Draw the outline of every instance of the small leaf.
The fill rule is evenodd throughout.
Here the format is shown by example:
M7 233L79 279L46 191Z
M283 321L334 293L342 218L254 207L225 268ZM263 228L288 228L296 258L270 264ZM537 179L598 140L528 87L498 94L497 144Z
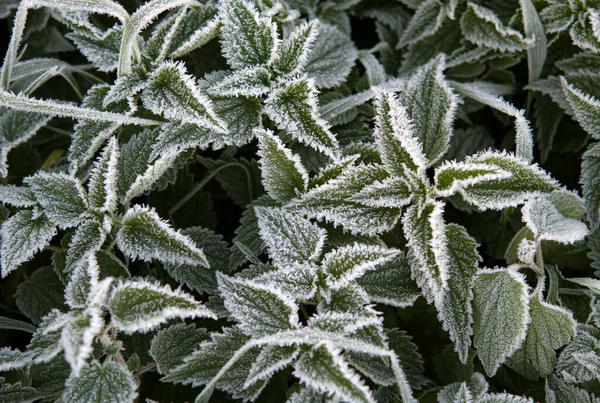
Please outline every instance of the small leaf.
M296 363L294 367L294 375L299 378L302 383L308 386L341 399L354 402L375 402L375 401L370 391L357 374L352 371L348 365L341 357L340 352L336 350L327 342L323 342L313 347L310 351L304 353Z
M522 209L522 218L528 228L532 230L536 240L548 240L566 244L571 244L583 240L588 233L586 225L580 221L570 218L564 217L546 197L538 197L530 200L525 203Z
M452 162L445 162L435 170L435 179L436 193L442 197L448 197L471 185L475 185L479 183L484 183L488 181L497 181L509 178L511 174L494 165L476 164L472 164L450 161Z
M290 201L298 195L306 191L308 184L308 173L304 167L298 155L292 153L273 132L265 130L256 130L256 134L259 140L259 150L258 154L261 158L260 163L263 184L268 193L273 199L284 203Z
M112 291L106 306L110 310L112 322L118 329L128 333L149 331L173 318L191 318L206 317L216 319L214 314L191 296L179 290L172 291L169 286L163 286L143 280L132 281L121 281Z
M600 330L590 325L579 325L577 328L577 333L560 354L556 368L556 372L561 375L567 381L571 383L578 382L599 381L600 375L600 354L598 350L598 341L600 338Z
M164 375L170 373L173 369L182 364L187 357L197 348L199 344L207 339L206 331L203 329L197 329L193 324L189 325L181 323L173 325L161 330L153 337L149 353L156 362L159 373Z
M492 10L469 1L467 10L463 15L460 21L461 30L465 38L471 42L479 46L483 46L495 49L501 52L512 52L524 50L531 44L529 40L525 39L521 33L509 27L505 27L495 13Z
M249 373L245 385L249 386L263 380L268 380L278 371L286 367L294 361L298 357L299 351L298 346L265 346L256 360Z
M104 325L103 314L102 310L96 307L91 307L84 311L75 313L66 324L62 331L60 342L65 351L65 359L70 364L72 371L72 376L76 377L80 375L93 351L93 343L95 339L100 333Z
M133 403L138 395L137 390L138 385L134 377L127 369L124 365L111 361L107 361L102 364L96 361L94 361L82 369L80 376L71 378L67 383L67 387L62 396L62 400L70 402L111 403L116 402L129 403Z
M255 66L231 72L216 84L207 89L209 95L221 97L259 97L263 96L269 92L271 88L271 75L270 70L263 66Z
M276 24L269 18L260 15L253 3L245 0L238 1L228 0L222 3L220 10L220 15L222 19L221 36L221 42L223 49L223 53L229 65L234 69L239 69L250 66L271 63L277 53L278 41Z
M209 264L202 250L198 249L189 237L182 235L163 221L153 209L136 205L125 214L122 221L123 225L117 233L117 244L120 250L133 259L139 258L145 261L156 259L166 263L198 265L209 268Z
M131 184L124 197L125 205L129 204L129 201L144 194L145 193L151 191L156 184L161 180L167 172L175 166L179 154L171 150L162 154L162 156L152 163L147 165L145 171L136 177L133 183Z
M596 230L600 225L600 143L596 143L590 145L583 155L583 160L581 166L580 184L582 185L583 195L585 201L586 217L590 224L590 230Z
M55 225L51 223L45 215L41 214L36 217L31 210L23 210L18 212L2 224L1 234L2 244L1 252L2 274L3 278L16 269L23 263L32 259L34 255L43 249L57 233Z
M113 137L109 142L94 166L90 179L88 187L88 199L91 207L101 212L111 213L116 209L117 203L117 180L118 170L119 148L117 140Z
M254 208L257 217L261 237L266 244L271 258L275 266L282 268L294 263L304 263L308 261L314 261L318 259L321 253L326 237L326 231L308 220L279 208L270 208L258 206Z
M279 72L286 75L291 75L303 71L308 61L309 56L313 50L314 45L318 35L320 24L318 20L311 20L296 27L285 41L281 45L278 53L273 62L274 69Z
M61 228L67 228L76 226L81 222L82 216L88 209L84 190L79 181L75 178L62 173L49 173L41 171L34 176L25 179L25 182L30 186L43 210L50 220Z
M147 171L151 153L158 134L158 130L151 130L147 129L133 135L128 142L123 145L121 149L121 154L118 163L118 190L120 198L123 198L137 178Z
M217 277L221 294L224 299L225 306L230 313L239 323L240 328L244 333L254 336L262 336L284 330L296 329L299 325L297 312L299 307L291 299L274 288L244 280L230 277L218 273Z
M440 2L436 0L429 0L425 1L422 1L407 25L403 32L398 45L403 47L411 45L423 39L432 35L440 28L446 17L446 7Z
M583 129L587 131L593 138L600 140L600 124L598 123L600 120L600 101L588 94L586 94L571 84L563 77L561 77L561 81L563 92L573 111L576 119Z
M66 256L65 272L70 273L83 262L96 252L100 250L106 239L107 235L106 231L102 224L94 220L90 220L82 223L76 230L69 244Z
M481 270L476 277L473 289L474 345L478 352L478 356L489 376L494 376L501 364L519 348L525 339L526 335L527 325L530 319L528 306L529 302L528 288L523 276L510 267L506 269ZM493 300L489 295L494 295Z
M329 129L330 125L320 116L316 97L317 93L313 80L302 77L285 82L277 88L271 91L264 104L264 111L276 124L280 129L285 131L294 138L311 147L329 156L335 156L338 143L334 135Z

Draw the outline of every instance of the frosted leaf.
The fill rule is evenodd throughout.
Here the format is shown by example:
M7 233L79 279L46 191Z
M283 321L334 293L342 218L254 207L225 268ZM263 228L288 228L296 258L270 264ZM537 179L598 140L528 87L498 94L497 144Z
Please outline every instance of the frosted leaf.
M153 187L169 170L173 168L179 155L175 150L170 150L162 154L160 158L159 158L151 164L147 165L147 169L141 174L137 176L135 180L130 186L124 197L127 205L131 200L145 193L150 191Z
M341 356L339 351L333 348L329 342L323 342L313 347L311 350L303 354L294 366L294 375L304 384L325 393L330 394L338 398L354 402L375 402L375 401L369 389L355 372L353 372Z
M530 321L528 287L523 276L512 267L506 269L493 269L481 270L477 275L473 289L474 345L486 372L489 376L493 376L504 361L509 357L521 346L525 339L527 330L527 326ZM495 298L490 298L491 294Z
M413 200L413 191L407 181L401 178L393 177L366 186L349 199L367 206L377 208L383 207L394 208L399 208L408 204Z
M600 354L598 351L598 340L600 340L600 330L590 325L579 325L577 328L577 333L560 354L556 368L556 372L562 376L568 383L579 383L597 380L600 378L599 372Z
M275 373L291 364L299 355L299 349L295 346L265 346L262 350L248 374L248 378L245 383L245 388L262 380L269 380Z
M333 289L338 289L346 286L367 272L375 269L379 266L387 263L392 260L399 254L399 250L385 248L378 246L355 243L354 245L338 248L328 253L323 257L322 264L323 271L326 275L326 282L329 287Z
M210 100L200 92L192 77L187 74L185 67L182 63L164 62L149 75L147 87L143 90L141 99L145 107L154 113L163 116L167 119L184 123L196 124L202 127L210 127L219 132L226 133L226 126L216 114Z
M575 327L576 323L571 312L568 311L563 308L547 303L543 301L540 292L536 291L530 298L529 309L529 313L531 320L528 326L527 335L521 349L524 355L524 359L543 377L550 375L554 370L557 360L555 351L568 343L571 337L575 335Z
M600 294L600 280L592 278L589 278L583 277L581 278L572 278L566 279L566 280L585 287L595 292L596 293Z
M311 190L299 198L288 204L286 208L297 213L342 226L353 233L372 235L389 230L394 227L400 217L400 208L378 207L369 207L355 200L355 195L374 182L383 180L388 177L388 173L383 167L376 165L362 165L347 168L342 174Z
M2 278L6 277L8 274L16 269L23 263L32 259L34 255L43 249L57 233L55 225L43 214L37 215L28 210L23 210L18 212L3 223L1 230L1 237L2 241L1 254Z
M123 30L122 26L116 25L104 32L97 30L93 30L77 29L73 32L67 33L65 36L73 42L77 48L99 71L106 72L111 72L117 69L119 58L119 50L123 35Z
M31 207L36 205L37 201L34 194L29 188L21 186L9 185L0 185L0 203L10 205L16 207Z
M42 363L47 363L56 357L63 349L60 340L63 328L71 319L71 315L62 313L55 309L43 318L36 332L33 335L27 348L34 356L33 363L37 364Z
M279 42L277 35L277 26L270 18L261 16L252 2L245 0L226 0L221 3L220 16L222 20L221 33L221 43L224 55L229 65L235 70L254 65L268 64L272 62L277 53Z
M450 162L445 162L435 170L435 179L436 194L441 197L448 197L453 195L463 189L475 184L491 181L499 181L510 177L511 173L505 171L494 165L478 164L472 164L452 161Z
M318 35L305 67L304 70L310 77L314 78L316 88L332 88L342 83L349 74L358 56L358 52L354 44L348 36L343 33L335 26L321 23L318 28Z
M539 16L543 23L545 30L549 33L555 33L567 30L574 20L575 17L568 2L553 2L539 12Z
M499 169L511 173L508 178L477 183L470 185L464 189L459 191L465 201L483 210L490 209L500 209L521 204L528 199L557 189L557 182L552 178L536 164L531 165L519 158L507 153L487 151L468 158L464 161L469 164L482 164L495 166Z
M101 212L111 213L116 209L118 196L117 181L118 171L119 147L117 140L114 136L108 143L100 156L95 163L90 178L88 186L88 200L91 208L96 209Z
M586 94L571 84L563 77L561 77L561 82L564 94L573 111L575 117L580 126L585 130L596 140L600 140L600 111L600 101L588 94Z
M291 33L287 39L283 41L273 62L273 68L280 73L287 75L292 75L303 71L308 61L309 56L312 51L319 32L320 22L317 20L311 20L296 27Z
M278 137L274 135L272 131L256 129L255 133L259 141L259 149L258 154L260 158L260 165L263 185L272 198L283 203L288 202L300 194L305 192L307 188L309 179L308 173L302 164L300 157L289 150Z
M124 365L111 361L106 361L102 364L94 360L89 364L82 368L81 373L78 377L72 377L67 381L66 388L62 395L62 400L70 402L111 403L115 402L126 403L133 403L138 395L137 390L138 384L135 378Z
M336 156L338 143L334 135L329 129L330 125L319 115L317 100L317 92L312 79L301 77L284 82L277 88L271 91L264 104L264 111L276 124L278 128L285 131L294 138L311 147L331 157Z
M15 299L16 305L20 312L31 319L32 322L38 323L50 312L54 309L66 310L64 299L64 285L56 274L52 267L48 266L44 266L35 270L26 281L21 281L15 294Z
M531 44L531 40L524 38L520 32L508 27L504 26L496 14L492 10L469 1L467 10L463 15L460 21L461 29L462 33L467 40L479 46L483 46L495 49L501 52L514 52L524 50Z
M400 94L399 98L414 126L413 131L413 136L420 140L423 152L427 161L427 167L431 167L445 154L448 149L453 131L453 123L457 105L457 98L445 80L443 73L445 66L445 56L441 54L416 71L409 79L404 90Z
M406 110L400 103L394 93L379 92L376 97L374 104L376 125L374 135L383 163L390 172L396 176L401 177L405 176L408 169L423 175L427 164L422 145L415 135L415 127Z
M600 42L598 38L594 33L594 28L592 22L593 14L589 13L582 13L580 18L576 20L569 31L570 36L572 40L572 43L582 49L596 53L600 53Z
M23 385L21 381L10 384L5 382L4 377L0 381L0 397L6 402L10 402L29 403L39 399L43 394L39 392L34 388L29 386ZM0 17L3 10L1 4L0 6Z
M188 325L180 323L168 327L159 331L152 339L149 354L156 361L158 372L164 375L169 373L180 364L196 350L199 344L208 338L205 329L198 329L192 324Z
M533 233L537 240L549 240L565 244L571 244L584 239L588 232L586 225L581 221L570 218L564 217L546 197L539 197L528 200L522 208L522 220Z
M83 262L100 250L106 239L107 233L100 222L94 220L90 220L84 222L78 226L68 246L66 257L65 272L70 273Z
M421 288L425 297L430 301L435 301L437 307L440 304L447 286L449 266L448 247L448 241L445 230L445 225L443 217L444 204L430 199L421 209L416 205L412 205L407 209L402 221L404 233L408 240L409 256L413 277Z
M254 66L231 72L216 84L206 89L209 95L221 97L259 97L263 96L269 92L271 88L271 82L272 78L270 70L263 66Z
M147 84L147 73L141 66L135 65L130 73L126 75L122 75L117 78L115 82L108 90L102 102L103 107L105 108L114 103L129 99L135 96L145 88Z
M548 41L545 34L545 28L541 21L538 13L532 1L533 0L521 0L519 2L522 14L524 28L526 36L532 41L532 45L527 48L528 75L528 82L532 83L539 80L546 60L547 55Z
M73 314L70 321L66 324L62 331L60 342L65 352L65 359L70 364L72 372L72 376L76 377L80 375L82 370L86 365L88 358L92 355L93 349L93 343L95 339L100 333L104 324L102 309L93 307L85 310L86 311L78 312Z
M398 255L392 259L367 272L355 281L366 293L371 303L379 303L402 308L411 306L421 293L416 284L411 278L410 266L406 257L402 255Z
M196 301L191 295L185 293L178 289L173 291L168 285L163 286L144 280L130 281L121 281L112 291L107 303L108 308L111 314L111 319L116 328L129 334L136 332L145 333L174 318L207 318L218 319L215 315L201 303Z
M225 306L235 320L239 322L240 329L246 334L254 336L261 336L284 330L294 329L299 327L297 311L298 307L292 299L282 293L277 289L268 285L263 285L249 281L226 276L218 273L217 277L221 294L224 299Z
M276 267L283 268L291 264L317 260L320 256L326 237L326 231L306 219L279 208L272 208L256 206L254 210L257 217L261 236L269 251L269 255Z
M30 140L37 132L41 128L46 125L51 118L41 114L10 109L0 108L0 177L5 178L8 174L8 167L7 163L8 153L17 146Z
M596 143L590 145L583 155L583 159L581 169L580 184L582 185L586 208L586 217L590 225L590 230L596 230L600 224L600 182L599 178L600 170L600 143Z
M35 355L30 352L22 352L18 349L14 349L14 350L9 347L2 347L0 350L0 371L8 371L25 367L31 364Z
M475 401L470 390L469 390L465 381L461 383L455 383L445 386L438 394L437 399L438 403L474 403Z
M257 277L252 278L254 282L276 288L296 301L307 301L313 297L317 289L316 283L318 267L313 264L294 264L281 269L269 271Z
M339 334L349 335L355 333L360 330L370 326L381 327L381 318L377 316L375 311L368 309L361 309L356 312L337 312L331 311L317 314L312 316L308 321L307 326L312 329Z
M158 135L158 130L144 130L139 133L132 135L128 142L122 145L120 157L118 161L118 187L119 197L123 198L137 178L145 173L148 168L152 148Z
M402 32L402 35L398 44L399 46L403 47L411 45L423 39L432 35L439 29L446 18L446 6L437 0L427 0L421 2L405 28Z
M357 155L351 155L349 156L345 156L335 161L334 161L322 168L320 170L316 175L309 179L309 184L308 188L311 189L325 184L328 182L337 178L345 172L348 168L353 166L359 156Z
M477 403L534 403L533 399L526 397L514 395L509 394L505 392L506 393L485 394Z
M221 135L213 140L213 149L222 148L227 145L231 145L242 146L250 142L253 138L253 130L261 125L262 119L261 115L262 103L261 99L242 98L244 97L234 98L222 98L212 97L215 110L222 118L226 123L229 129L229 135Z
M137 205L127 211L122 220L123 225L117 233L117 245L122 252L134 259L139 258L145 261L156 259L166 263L198 265L209 268L209 264L202 250L198 249L191 239L170 227L166 222L162 220L154 210L147 207Z
M572 384L567 383L562 379L555 375L551 375L546 378L545 386L546 400L547 403L567 402L572 402L593 403L587 391L583 390Z
M67 228L75 226L81 222L83 214L87 212L87 205L85 192L81 184L75 177L67 175L63 173L49 173L41 171L23 181L29 185L36 197L44 212L52 222L62 228Z
M478 243L471 237L463 227L455 224L450 224L445 227L447 241L448 261L448 287L442 296L440 304L437 306L438 314L444 328L449 334L461 362L465 363L468 359L471 342L473 315L473 310L472 306L474 281L479 262L482 260L477 250Z
M517 254L519 261L530 265L534 263L538 245L536 242L523 238L519 243L517 250Z

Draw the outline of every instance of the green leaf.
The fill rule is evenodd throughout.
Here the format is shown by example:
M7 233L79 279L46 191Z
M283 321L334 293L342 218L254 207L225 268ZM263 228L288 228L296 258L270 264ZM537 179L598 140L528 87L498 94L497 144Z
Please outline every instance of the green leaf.
M569 83L564 77L561 77L561 81L563 92L573 111L575 117L577 121L585 131L586 130L594 139L600 140L600 111L600 101L593 97L592 95L586 94L578 88Z
M592 400L586 391L572 384L567 383L559 377L555 375L550 375L546 380L545 384L546 400L547 403L569 402L586 403L592 403Z
M273 199L283 203L289 202L300 194L305 192L307 188L309 179L308 174L301 161L298 155L292 153L289 149L285 147L282 141L270 131L264 130L257 130L256 134L259 140L259 151L262 180L264 186L268 193Z
M118 197L117 189L118 179L117 180L118 170L119 148L117 140L114 136L109 142L100 156L96 161L88 185L88 199L91 208L96 209L101 212L111 213L116 209Z
M596 143L589 146L583 155L583 160L581 166L581 170L580 183L582 187L586 210L586 217L590 224L590 229L595 231L600 225L600 143Z
M159 373L164 375L168 374L175 368L183 363L186 358L190 356L197 347L201 343L207 339L206 329L197 329L193 324L187 325L182 323L173 325L161 330L153 337L149 353L156 362Z
M566 347L561 352L557 363L556 372L561 375L567 381L571 383L580 382L596 381L600 379L600 350L599 346L600 334L600 330L590 325L579 325L577 328L577 333Z
M224 299L225 306L233 318L239 322L240 329L246 334L254 336L261 336L271 334L280 331L294 329L299 327L297 311L298 307L295 302L275 288L263 285L250 281L226 276L218 273L217 277L221 294Z
M527 325L530 319L528 306L529 302L528 288L522 275L518 273L513 266L506 269L490 269L480 271L477 275L473 289L474 345L478 352L478 356L488 376L493 376L503 362L515 352L522 344L526 336ZM494 298L489 297L494 294Z
M21 283L17 289L15 296L17 306L21 312L31 319L35 323L39 323L43 317L47 314L54 308L60 309L65 307L63 300L63 285L58 278L51 267L42 267L34 272L29 279Z
M379 92L376 97L374 104L376 125L374 135L383 163L390 173L399 177L405 177L408 169L422 175L427 165L427 161L421 143L414 133L414 125L406 110L393 93Z
M18 330L23 331L29 333L35 333L37 328L29 323L14 319L2 316L0 316L0 329L9 330Z
M276 54L279 43L277 36L277 26L270 18L261 16L252 2L244 0L238 1L228 0L221 3L220 14L222 20L221 35L221 43L224 55L229 65L234 69L239 69L250 66L271 63Z
M548 46L544 28L534 5L531 0L520 0L520 4L523 15L523 23L526 36L531 39L534 45L527 47L527 56L529 75L528 83L533 83L539 79L546 59Z
M248 387L261 381L268 380L278 371L286 367L294 361L298 357L299 351L298 346L265 346L261 351L254 364L250 370L244 386Z
M96 338L101 332L104 325L103 314L102 310L96 307L92 307L83 311L75 312L70 319L65 325L61 333L61 338L60 342L65 351L65 360L70 364L72 371L72 376L80 376L87 363L87 361L93 352L93 344Z
M368 294L369 300L373 303L379 303L401 308L411 306L421 293L413 279L412 281L410 266L406 257L402 255L397 255L392 259L367 272L355 281Z
M272 91L264 102L264 111L276 124L279 129L284 130L292 137L309 146L331 157L337 154L338 143L334 135L329 129L330 125L320 116L316 97L317 93L313 80L303 77L286 81Z
M55 225L51 223L44 214L35 214L31 211L27 210L23 210L18 212L3 223L1 230L1 237L2 241L1 254L2 278L6 277L10 273L16 269L23 263L32 259L41 250L48 245L57 232Z
M306 219L279 208L271 208L258 206L253 208L257 217L261 237L269 250L269 254L275 266L282 268L294 263L304 263L308 261L315 261L320 257L326 236L326 231Z
M138 176L142 175L148 169L148 165L153 148L158 135L158 130L153 130L147 129L133 135L128 142L122 146L120 158L118 160L118 177L117 175L119 197L123 198Z
M425 296L430 302L434 301L438 307L444 295L444 290L447 286L449 266L449 261L445 228L445 223L443 218L444 204L430 199L424 206L412 205L407 209L402 221L404 233L408 240L409 258L413 277L422 290Z
M199 91L198 87L191 76L187 74L185 67L182 63L164 62L150 74L147 87L143 90L141 99L145 107L157 115L161 115L170 120L183 123L189 123L224 133L226 127L216 114L210 100Z
M122 402L123 403L133 403L138 395L137 389L138 385L134 377L124 365L111 361L107 361L102 364L94 360L87 366L83 368L80 376L71 378L67 383L67 387L62 396L63 401L75 402L104 403Z
M462 363L467 361L471 344L473 313L472 303L473 299L473 287L478 265L482 259L477 251L477 243L462 226L451 224L445 227L447 242L448 260L448 287L443 296L440 304L437 308L444 328L448 332Z
M280 73L287 75L291 75L303 71L308 62L309 56L313 50L319 32L320 24L318 20L311 20L296 27L285 41L281 45L277 55L273 62L273 68Z
M82 262L86 261L88 257L100 250L106 239L107 235L106 231L102 224L94 220L90 220L82 223L76 230L69 244L66 255L65 272L70 273L74 271Z
M224 272L228 272L230 251L227 243L223 241L223 238L212 231L199 227L191 227L182 230L181 233L189 238L195 243L197 247L202 249L205 254L210 265L210 269L187 264L165 264L164 267L170 276L181 283L185 283L189 288L199 293L204 293L215 294L217 287L217 283L215 275L215 271Z
M0 403L29 403L37 400L44 396L35 389L29 386L22 385L21 381L13 384L9 384L5 382L4 378L0 378Z
M69 39L74 43L79 51L99 70L103 72L109 72L114 71L117 67L119 56L119 50L123 35L123 28L116 25L104 32L94 29L78 29L65 35Z
M242 157L238 159L233 158L225 160L223 159L215 160L201 156L197 156L198 161L207 168L230 198L241 207L245 207L254 201L256 197L260 195L264 192L260 179L260 169L256 160L248 160Z
M179 290L172 291L169 286L163 286L144 280L132 281L121 281L113 290L106 304L111 314L112 323L119 329L127 333L140 332L147 332L173 318L189 318L206 317L216 319L215 315L199 302L195 301L193 297Z
M522 219L533 233L537 241L547 240L558 242L564 244L571 244L583 240L588 233L586 225L580 221L575 219L563 216L549 199L545 197L537 197L526 202L522 209Z
M139 258L145 261L156 259L166 263L181 264L187 264L209 268L209 263L202 250L198 249L191 239L170 227L165 221L161 220L157 213L152 209L136 205L127 212L122 220L122 225L117 234L117 244L120 250L133 259Z
M272 76L270 70L262 66L255 67L250 67L240 70L231 72L225 76L218 82L206 90L209 95L221 97L245 97L249 98L265 96L271 89Z
M147 86L147 73L142 66L136 65L138 66L133 66L131 73L119 76L108 90L105 95L102 101L102 105L105 109L111 104L121 101L130 99L138 94Z
M391 331L387 331L386 334L390 348L394 350L398 357L402 368L410 385L414 389L420 389L429 382L424 376L423 374L425 370L423 357L421 355L418 351L418 347L412 342L413 338L405 331L396 329L392 329Z
M9 347L2 347L0 350L0 371L8 371L25 367L31 364L34 357L30 352L22 352L17 349L13 349Z
M529 198L545 193L550 193L557 188L557 183L544 171L538 166L528 164L520 158L510 154L490 151L482 153L466 159L467 163L491 165L511 174L508 178L477 183L470 185L459 192L466 201L483 210L488 209L501 209L520 204Z
M340 225L353 233L372 235L389 230L395 226L400 216L400 207L371 207L356 199L356 195L369 185L388 178L388 173L384 168L378 165L358 165L360 166L346 168L342 174L309 191L301 197L293 201L285 207L292 211L310 217Z
M67 175L63 173L49 173L41 171L34 176L25 179L25 182L29 185L43 209L45 214L53 223L61 228L67 228L77 226L82 220L82 215L87 212L88 208L84 189L80 183L75 177Z
M539 16L544 26L545 30L549 33L555 33L567 30L574 20L575 16L568 2L553 2L539 12Z
M428 0L421 2L404 30L400 39L399 46L405 47L413 44L424 38L431 36L440 28L446 17L446 8L440 1L434 0Z
M432 166L445 154L448 149L453 130L453 124L457 103L457 98L454 94L444 78L443 72L445 68L445 57L443 55L437 57L416 71L409 79L405 89L400 94L400 100L406 109L407 114L414 124L413 135L420 140L423 152L426 158L428 167Z
M316 88L332 88L342 83L350 73L358 56L358 52L352 40L335 26L321 23L319 26L319 33L304 70L314 81Z
M37 132L41 128L46 125L51 118L45 115L17 110L1 108L0 111L0 177L5 178L8 174L8 167L7 163L8 153L17 146L26 142L32 138Z
M10 205L16 207L31 207L36 205L37 201L34 194L29 188L21 186L9 185L0 185L0 203Z
M289 296L296 301L307 301L314 297L317 289L316 281L317 279L317 273L320 269L317 265L308 263L309 264L294 264L281 269L269 270L251 279L255 282L275 288L279 290L284 294Z
M294 374L300 381L308 386L320 391L344 400L355 402L373 402L375 401L370 391L357 374L353 372L341 356L339 351L335 350L328 342L323 342L313 347L310 351L304 353L296 363L294 367Z
M379 266L388 263L398 255L400 251L377 246L356 243L352 245L335 249L325 255L322 260L322 268L325 275L326 273L326 284L333 289L339 289L348 285L353 282L367 272L374 270Z
M471 164L463 162L445 162L435 170L435 186L437 195L444 197L450 197L466 187L480 183L484 183L488 181L496 181L508 178L512 175L508 172L503 170L497 166L481 164Z
M545 377L549 375L553 372L557 362L555 350L559 349L569 342L570 338L575 335L575 322L571 313L563 308L543 302L541 294L536 291L534 295L530 298L529 309L529 313L531 320L528 326L527 335L523 345L520 350L524 356L523 358L533 367L540 376Z
M460 20L461 30L465 38L476 45L488 47L503 52L514 52L524 50L531 44L530 40L524 38L521 33L509 27L504 26L496 14L492 10L469 1L467 9Z

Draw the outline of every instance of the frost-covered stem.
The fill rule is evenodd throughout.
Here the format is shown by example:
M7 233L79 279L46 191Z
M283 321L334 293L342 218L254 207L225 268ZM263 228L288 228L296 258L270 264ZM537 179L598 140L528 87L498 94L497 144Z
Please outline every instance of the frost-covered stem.
M15 18L12 34L2 68L0 75L0 89L4 90L8 90L12 71L17 59L17 53L23 34L25 27L29 4L29 0L23 0L19 4Z
M0 106L8 107L17 110L40 113L47 115L72 118L119 123L124 125L129 124L143 126L155 126L160 125L164 122L149 119L132 117L110 112L99 111L94 109L83 108L69 104L60 103L17 95L0 89Z
M145 373L146 372L155 368L158 365L155 363L151 363L147 365L138 369L134 374L134 375L138 377Z
M545 276L544 271L544 265L542 252L541 243L539 240L536 240L537 245L536 252L536 272L540 278Z
M556 304L558 297L558 291L559 279L557 269L555 266L549 266L547 269L549 279L549 283L548 292L546 297L546 301L551 304Z
M122 38L117 72L118 76L126 75L131 72L132 57L137 45L137 37L142 30L163 12L173 8L188 4L197 4L196 0L152 0L141 7L135 12L128 23L124 26Z
M60 253L65 253L66 251L66 249L63 249L55 246L49 245L45 247L44 248L44 249L50 251Z
M66 136L70 137L73 133L69 131L58 128L53 126L47 125L45 128L55 133Z
M240 167L245 171L247 179L248 184L249 196L251 200L253 199L252 190L252 186L251 177L250 173L246 167L239 163L233 162L224 165L216 169L212 172L208 174L205 178L193 187L185 196L180 199L178 203L173 206L168 212L170 217L177 211L186 203L199 191L215 176L222 170L229 167L234 166Z

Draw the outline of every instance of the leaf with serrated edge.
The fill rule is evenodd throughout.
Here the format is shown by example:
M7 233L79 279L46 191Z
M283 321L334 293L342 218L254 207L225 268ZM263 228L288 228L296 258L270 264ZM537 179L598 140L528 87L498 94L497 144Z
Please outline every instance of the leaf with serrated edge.
M151 190L154 185L164 176L166 172L174 166L179 154L173 150L169 150L152 163L148 165L145 172L137 176L135 180L131 185L124 197L127 202Z
M152 208L136 205L127 211L122 220L123 225L117 233L117 247L127 255L134 259L139 258L145 261L156 259L168 263L183 263L209 267L209 263L204 254L190 239L172 228L164 221L158 215Z
M27 210L23 210L18 212L2 224L1 233L2 245L1 249L2 277L3 278L16 269L23 263L30 260L33 256L44 248L57 233L56 227L42 214L36 216L32 211Z
M426 1L422 1L403 32L398 45L403 47L411 45L423 39L432 35L440 28L446 17L446 7L440 2L436 0L428 0Z
M279 289L283 293L297 301L306 301L310 299L314 296L317 289L316 283L318 267L314 264L293 264L281 269L269 271L265 273L253 278L253 281L265 285Z
M290 213L281 208L274 208L255 206L254 210L258 220L259 232L269 251L269 255L275 266L283 268L290 264L317 260L321 253L326 237L326 231L310 221L295 214Z
M353 402L358 402L373 403L375 401L370 391L357 374L353 372L346 362L342 359L340 351L336 350L329 342L323 342L313 347L310 351L303 354L294 366L294 375L299 378L302 383L325 393L332 394L336 397Z
M66 402L89 402L92 397L94 403L111 403L115 402L126 403L133 403L138 395L137 389L138 383L134 377L124 365L113 361L106 361L102 364L94 360L89 364L82 368L80 376L70 378L66 384L66 388L62 395L62 400Z
M33 193L29 188L21 186L9 185L0 185L0 203L10 205L16 207L31 207L36 205L37 201Z
M269 92L271 88L271 81L272 79L270 70L263 66L253 66L240 70L234 71L230 73L217 83L206 90L209 95L221 97L259 97L263 96Z
M510 267L506 269L491 269L481 270L477 275L473 289L474 345L487 374L493 376L503 362L515 352L522 344L526 336L527 326L530 321L528 287L523 276L517 272L515 267Z
M260 354L251 368L244 386L247 387L260 381L265 379L269 379L278 371L286 367L298 357L299 353L299 349L295 346L267 346L262 349Z
M259 142L259 152L261 173L263 185L272 198L283 203L290 201L298 195L305 192L307 188L309 179L308 174L297 154L293 154L273 132L266 130L255 130L255 134L258 138Z
M217 278L221 294L224 299L225 306L230 313L239 323L240 329L249 335L260 336L278 332L284 330L295 329L299 327L298 318L298 307L294 301L276 288L246 280L226 276L218 273Z
M112 291L107 303L107 306L111 313L112 323L119 329L129 334L135 332L147 332L173 318L207 318L218 319L213 313L190 295L178 290L173 291L168 285L164 286L145 280L130 281L121 281Z
M190 355L198 346L199 344L207 339L206 329L198 329L192 324L188 325L181 323L173 325L161 330L153 337L149 353L156 362L158 371L162 374L167 374L173 369L184 362L184 359Z
M585 93L571 84L563 77L561 77L561 81L563 92L573 111L576 119L583 129L587 131L591 136L597 140L600 140L600 101L590 95Z
M65 352L65 359L70 364L72 371L72 375L76 377L80 375L82 369L86 364L87 359L90 357L93 351L93 343L96 337L101 331L104 323L102 310L96 307L91 307L82 312L78 312L73 314L70 320L65 326L62 331L60 342Z
M100 250L106 239L107 233L102 223L92 220L81 223L76 230L70 242L67 250L66 259L65 272L70 273L80 264L96 252Z
M313 48L318 35L320 23L318 20L311 20L302 24L294 29L290 35L281 45L277 55L273 62L274 69L286 75L292 75L303 70L308 62L308 58Z
M92 254L79 264L71 275L65 290L65 299L71 308L86 308L91 300L93 290L95 293L99 280L100 270L95 256Z
M511 176L510 172L505 171L494 165L478 164L470 164L463 162L449 161L451 162L445 162L435 170L435 180L436 194L442 197L448 197L454 195L462 189L481 182L495 181L507 178Z
M107 145L94 165L90 178L88 186L88 198L91 208L97 209L98 211L110 213L114 211L117 205L118 193L117 184L118 166L118 162L120 151L116 137L112 137L109 141Z
M565 244L571 244L583 239L589 234L586 225L581 221L570 218L564 217L546 197L538 197L529 200L525 203L522 209L522 220L534 234L537 240L549 240Z

